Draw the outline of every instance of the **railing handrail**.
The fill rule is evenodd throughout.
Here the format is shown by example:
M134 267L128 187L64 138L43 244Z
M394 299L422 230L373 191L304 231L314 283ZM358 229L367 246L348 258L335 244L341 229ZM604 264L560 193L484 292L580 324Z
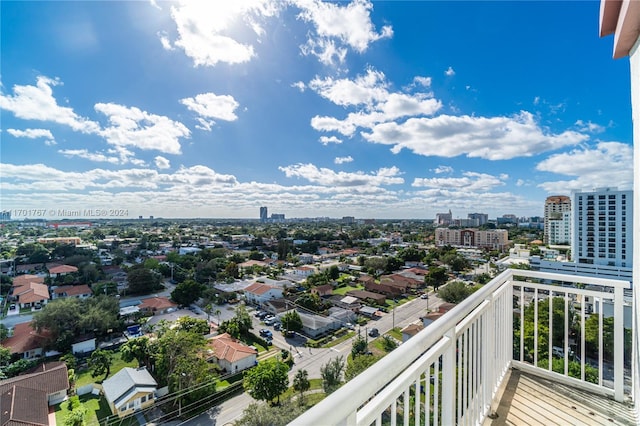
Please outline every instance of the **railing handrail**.
M451 330L486 300L492 298L493 293L505 285L522 285L523 283L514 284L511 279L515 276L557 281L578 281L587 285L595 285L618 289L630 288L630 283L626 281L550 273L527 270L507 269L493 279L472 295L460 303L437 320L437 327L427 327L403 344L400 350L393 351L331 394L318 404L290 423L290 425L303 425L328 424L332 425L347 424L355 424L357 407L361 406L380 390L398 376L430 348L443 338Z
M346 384L328 396L319 404L310 409L297 419L289 425L332 424L339 424L354 413L353 406L359 406L366 402L376 391L386 385L394 378L400 374L416 359L443 337L445 331L451 329L488 297L499 287L507 283L514 270L505 270L475 293L439 318L437 327L427 327L406 342L402 344L402 351L393 351L375 363L375 368L369 368L355 377ZM325 411L327 406L333 407L330 412Z
M567 282L571 281L578 282L588 285L593 285L614 288L630 289L632 284L628 281L622 280L615 278L601 278L570 274L562 273L554 273L530 270L513 269L505 271L505 272L509 271L512 276L522 276L530 278L536 278ZM572 279L567 279L568 276Z

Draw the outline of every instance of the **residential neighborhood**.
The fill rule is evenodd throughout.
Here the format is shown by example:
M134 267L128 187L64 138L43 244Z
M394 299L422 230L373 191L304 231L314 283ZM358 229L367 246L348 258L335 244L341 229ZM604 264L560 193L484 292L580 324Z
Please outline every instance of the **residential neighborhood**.
M5 222L1 227L3 339L2 387L31 374L29 368L66 365L70 382L44 408L60 420L73 415L70 400L79 396L82 406L93 403L103 406L99 420L128 419L140 425L159 417L185 420L202 414L225 399L225 389L241 389L259 400L249 384L253 371L274 362L285 362L292 377L301 371L321 379L333 347L352 351L345 364L349 378L422 331L502 270L509 259L520 259L523 245L536 254L542 230L528 219L502 227L510 235L509 244L475 248L444 245L437 238L439 226L431 221L385 221L346 225L339 220L269 224L242 220L213 225L205 221L153 221L95 222L52 228L45 222ZM367 363L353 364L357 356L368 357ZM16 387L12 392L28 392ZM12 416L23 416L18 409Z

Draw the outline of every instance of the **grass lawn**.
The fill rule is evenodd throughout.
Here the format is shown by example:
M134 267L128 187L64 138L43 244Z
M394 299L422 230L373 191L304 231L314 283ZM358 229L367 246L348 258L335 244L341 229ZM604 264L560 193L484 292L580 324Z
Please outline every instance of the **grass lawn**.
M87 409L84 418L85 424L98 424L99 420L111 415L111 412L105 399L102 397L90 394L79 396L81 406ZM64 419L69 412L68 407L69 401L67 400L56 406L55 409L56 424L60 425L64 425Z
M354 290L363 290L365 286L360 285L356 286L350 286L346 285L348 286L340 287L338 288L333 290L333 294L336 295L344 295L348 292Z
M299 392L297 391L291 386L280 396L281 400L285 400L295 396L299 396ZM305 393L318 389L322 390L323 388L322 383L322 379L309 379L310 389ZM312 394L305 394L305 401L310 395ZM324 395L322 393L323 397L324 399Z
M76 388L78 388L91 383L101 382L104 376L93 378L89 369L83 369L83 371L79 367L76 371ZM110 376L112 376L125 367L137 368L138 364L136 360L129 362L125 362L121 359L120 352L115 352L113 355L113 361L110 370Z
M343 335L332 340L328 343L322 346L322 348L328 348L332 347L349 339L355 336L355 331L349 331Z
M400 329L401 328L396 327L396 328L390 330L386 333L384 334L387 334L393 337L397 340L401 342L402 342L402 333Z

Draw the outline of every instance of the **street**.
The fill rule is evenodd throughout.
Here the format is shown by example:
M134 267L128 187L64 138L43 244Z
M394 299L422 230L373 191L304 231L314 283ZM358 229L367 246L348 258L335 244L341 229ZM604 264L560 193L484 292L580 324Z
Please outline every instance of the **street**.
M298 370L305 369L308 373L309 379L321 377L320 368L330 360L341 355L346 359L351 350L353 337L331 348L308 348L304 346L306 339L299 337L285 340L281 333L275 332L273 338L274 345L286 350L290 350L293 354L295 363L289 373L290 384ZM401 329L414 322L427 313L427 307L433 312L443 303L435 294L431 293L428 299L417 298L385 314L377 320L370 321L366 326L360 328L360 332L366 335L368 329L375 327L379 330L381 335L391 330L394 326ZM182 424L190 426L211 425L227 425L241 417L244 409L254 400L246 393L235 397ZM255 333L261 328L270 328L261 323L251 312Z

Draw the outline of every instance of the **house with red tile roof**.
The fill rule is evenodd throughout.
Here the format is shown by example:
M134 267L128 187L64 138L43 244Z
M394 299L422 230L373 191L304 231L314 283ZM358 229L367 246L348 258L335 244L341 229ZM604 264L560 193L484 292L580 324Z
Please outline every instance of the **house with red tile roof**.
M69 386L67 366L61 362L43 364L38 367L38 371L0 381L0 425L48 425L49 406L62 402L66 397Z
M48 286L44 284L29 282L30 283L13 288L12 297L16 299L21 308L26 308L46 304L50 299Z
M283 297L283 289L279 287L274 286L260 282L255 282L244 289L245 297L248 303L254 304L261 305L267 301L273 299L279 299Z
M15 325L12 336L5 339L2 343L3 346L9 349L12 355L18 355L22 358L27 359L31 359L43 356L45 343L49 335L45 332L39 333L31 327L31 323L21 323Z
M153 314L162 314L167 313L169 309L175 309L179 306L165 297L153 297L149 298L143 299L141 303L137 306L140 311Z
M63 298L72 297L82 299L88 298L92 296L92 291L90 287L85 284L80 285L68 285L56 287L51 291L52 295L52 299L59 299Z
M12 287L19 287L23 285L25 285L31 282L43 284L44 282L45 276L40 276L27 274L25 275L19 275L13 278Z
M311 293L314 293L321 297L324 296L331 296L333 293L333 286L330 284L326 284L324 285L318 286L311 289Z
M208 360L216 363L224 370L228 373L236 373L256 365L257 355L257 350L245 345L232 337L227 333L215 336L208 341L208 350L209 356Z
M316 268L309 266L302 266L294 269L294 274L300 276L307 277L314 274L316 272Z
M59 265L48 268L49 274L54 277L63 276L72 273L78 272L78 268L74 266L68 265Z

